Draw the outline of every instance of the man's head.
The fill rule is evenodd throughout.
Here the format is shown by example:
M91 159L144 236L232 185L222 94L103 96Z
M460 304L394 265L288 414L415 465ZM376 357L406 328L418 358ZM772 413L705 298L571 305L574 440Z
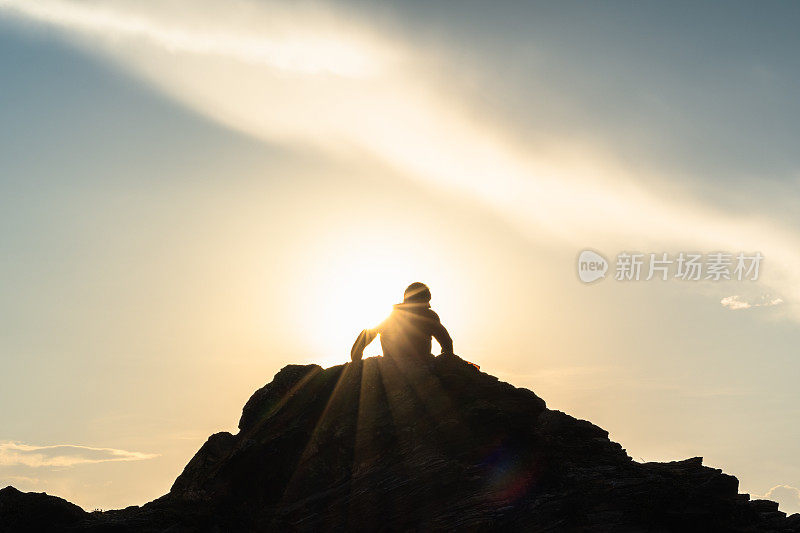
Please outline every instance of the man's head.
M429 289L424 283L416 282L408 286L404 292L404 303L423 304L428 305L431 299L431 294Z

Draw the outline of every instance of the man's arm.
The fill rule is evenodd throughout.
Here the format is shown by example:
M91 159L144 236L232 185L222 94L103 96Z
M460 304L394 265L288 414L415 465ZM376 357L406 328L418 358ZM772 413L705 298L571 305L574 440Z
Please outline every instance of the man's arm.
M453 354L453 342L447 330L441 323L438 316L434 311L435 322L431 332L433 336L440 345L443 354Z
M364 329L359 335L351 349L351 360L355 362L362 359L364 349L374 340L378 333L378 328L374 329Z

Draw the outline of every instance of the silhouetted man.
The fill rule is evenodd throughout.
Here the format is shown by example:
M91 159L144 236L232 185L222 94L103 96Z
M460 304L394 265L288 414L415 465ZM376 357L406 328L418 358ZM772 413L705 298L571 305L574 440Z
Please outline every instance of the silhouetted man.
M421 360L431 355L431 336L440 344L443 354L453 354L452 339L440 321L439 317L430 307L431 294L429 289L424 283L414 282L405 290L403 303L395 305L391 315L376 328L363 330L359 335L351 350L351 360L356 361L361 360L365 347L379 334L384 356L405 360Z

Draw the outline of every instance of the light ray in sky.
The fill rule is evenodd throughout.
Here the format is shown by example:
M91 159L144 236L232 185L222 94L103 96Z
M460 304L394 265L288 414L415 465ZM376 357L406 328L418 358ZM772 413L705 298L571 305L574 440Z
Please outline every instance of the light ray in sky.
M355 25L351 18L330 9L317 17L291 17L291 7L241 1L218 4L203 2L167 2L145 5L123 1L94 4L65 1L0 0L1 12L59 28L83 42L101 41L102 52L187 106L227 126L270 142L299 144L347 153L366 152L410 178L459 198L478 201L526 235L550 237L568 246L661 251L691 246L708 250L759 251L766 257L760 284L783 299L795 319L800 319L800 238L789 225L770 219L721 212L690 197L664 198L639 186L637 176L613 155L591 150L572 139L553 138L548 144L527 145L483 118L470 113L453 86L445 89L426 82L423 57L432 53L393 41L389 35ZM166 23L169 7L193 13L190 20Z

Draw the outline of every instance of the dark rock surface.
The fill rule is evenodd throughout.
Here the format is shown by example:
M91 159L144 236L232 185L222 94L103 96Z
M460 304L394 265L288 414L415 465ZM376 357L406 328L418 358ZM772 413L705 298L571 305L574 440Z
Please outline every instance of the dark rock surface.
M168 494L146 505L102 513L66 512L67 502L46 495L0 491L0 530L7 520L49 520L50 530L113 531L234 531L404 530L633 531L800 531L800 516L786 517L774 503L738 494L738 479L703 465L701 457L666 463L637 463L599 427L548 408L533 392L498 381L455 356L441 356L422 366L399 365L385 357L324 369L316 365L288 365L246 403L236 436L225 432L212 435L178 477Z
M9 486L0 490L0 531L5 532L36 531L46 531L76 525L86 518L88 514L78 506L60 498L42 493L23 493L13 487Z

